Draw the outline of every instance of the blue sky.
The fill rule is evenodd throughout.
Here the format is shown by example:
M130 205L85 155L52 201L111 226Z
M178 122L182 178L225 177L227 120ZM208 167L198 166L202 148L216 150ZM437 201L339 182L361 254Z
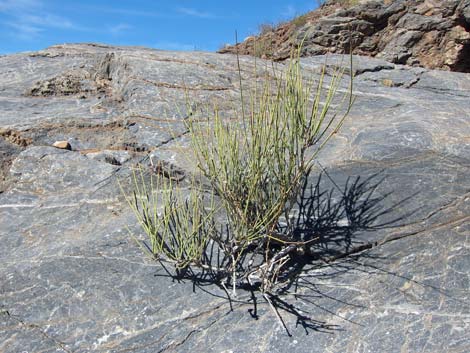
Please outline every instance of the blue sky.
M316 8L317 0L234 0L230 1L216 0L166 0L98 1L86 0L78 1L56 0L0 0L0 54L42 49L53 44L76 42L95 42L120 45L137 45L172 50L198 50L215 51L225 43L233 43L236 30L240 40L251 34L256 33L261 23L277 23Z

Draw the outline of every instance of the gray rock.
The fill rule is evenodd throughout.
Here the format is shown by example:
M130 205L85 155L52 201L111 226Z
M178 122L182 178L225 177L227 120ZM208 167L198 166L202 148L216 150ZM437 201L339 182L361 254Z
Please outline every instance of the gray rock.
M468 24L469 22L470 24L470 1L468 0L464 0L463 2L462 0L457 9L463 16Z
M292 336L288 336L265 301L242 291L231 304L222 288L202 282L173 281L159 264L145 257L128 232L143 240L143 235L120 190L131 191L131 171L138 162L150 169L150 159L180 178L196 170L184 121L190 114L207 118L207 104L217 103L222 115L233 116L237 109L239 90L235 56L204 53L175 53L135 47L116 47L92 44L53 46L44 51L0 57L0 155L4 181L0 199L0 351L9 352L346 352L467 352L470 338L469 273L470 225L470 75L411 68L376 59L354 57L356 103L342 128L319 155L317 168L309 178L331 207L316 207L316 224L322 240L314 250L330 262L310 262L276 303ZM241 68L249 86L256 76L263 77L263 62L257 61L258 73L251 58L240 57ZM316 77L326 57L314 57L301 60L306 77ZM77 69L83 79L78 86L57 86L54 78L63 77ZM333 64L348 66L349 56L329 58L326 81L330 83ZM49 147L56 140L70 141L72 151ZM338 94L347 92L349 76L345 76ZM343 202L347 209L334 211L334 205Z

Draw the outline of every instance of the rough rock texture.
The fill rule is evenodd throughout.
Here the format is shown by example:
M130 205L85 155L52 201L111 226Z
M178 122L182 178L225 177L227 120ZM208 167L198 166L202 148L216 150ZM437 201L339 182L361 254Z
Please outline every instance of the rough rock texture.
M216 101L223 114L232 114L239 94L235 56L204 53L176 53L137 48L90 45L55 46L40 52L0 57L0 144L3 182L0 197L0 352L345 352L469 352L470 335L470 75L406 67L364 57L354 57L356 103L343 128L318 158L326 172L318 183L318 170L311 178L331 207L317 209L324 240L318 250L330 261L307 264L295 284L288 288L277 304L293 337L288 336L263 300L244 293L230 304L222 290L207 283L175 282L166 277L163 268L144 257L128 233L127 226L138 236L142 235L119 190L118 181L128 190L130 168L138 162L148 165L149 158L183 177L193 169L187 158L187 133L181 121L187 116L185 94L189 94L194 110ZM333 214L334 203L346 198L356 217L355 228ZM301 59L306 75L317 75L324 56ZM254 81L254 60L242 56L241 67L247 82ZM50 147L57 140L69 141L71 151ZM346 59L335 55L327 60L329 67ZM339 92L347 92L347 78Z
M220 50L221 53L235 53L255 55L281 60L289 57L293 47L305 38L302 55L306 56L330 53L349 53L352 44L355 54L377 57L394 63L464 72L470 72L470 0L374 0L352 1L332 0L325 3L320 9L298 17L289 22L272 29L267 28L264 33L257 37L250 37L239 45L226 47Z

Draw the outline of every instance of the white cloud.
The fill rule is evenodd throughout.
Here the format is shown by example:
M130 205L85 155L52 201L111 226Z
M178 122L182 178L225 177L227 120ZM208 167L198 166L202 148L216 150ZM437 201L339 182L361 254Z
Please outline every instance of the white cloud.
M188 16L202 18L215 18L218 17L213 14L208 12L203 12L192 8L180 7L181 8L177 8L177 12Z
M42 6L41 2L37 0L0 0L0 12L12 12L28 10L36 9Z
M0 0L0 12L5 14L10 19L3 23L12 29L12 35L17 38L23 40L30 40L38 37L43 32L50 28L63 29L85 31L89 29L81 27L75 24L68 18L56 15L44 8L44 4L38 0Z
M22 40L30 40L38 36L43 30L39 27L27 24L12 22L6 22L5 24L14 29L15 31L15 37Z
M291 18L295 16L298 12L294 6L290 4L286 6L282 13L282 16L286 18Z
M83 5L78 7L80 9L85 9L96 12L114 14L118 14L126 16L146 17L163 18L171 17L170 16L153 11L148 11L129 9L120 8L112 7L107 7Z
M132 28L132 26L126 23L119 23L119 24L111 26L108 29L111 34L116 35L117 35L128 30Z
M43 14L39 16L30 14L19 15L17 20L21 23L43 27L67 29L73 29L77 27L69 20L63 17L58 16L51 14Z

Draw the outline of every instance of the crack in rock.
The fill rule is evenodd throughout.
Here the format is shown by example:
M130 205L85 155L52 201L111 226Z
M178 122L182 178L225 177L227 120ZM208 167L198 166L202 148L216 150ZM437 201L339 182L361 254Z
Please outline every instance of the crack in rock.
M29 323L27 323L21 319L16 315L11 314L7 311L5 311L6 315L12 319L17 322L23 327L26 329L30 329L34 331L39 331L40 334L45 338L51 341L55 344L57 348L67 353L73 353L73 351L67 348L65 343L55 338L50 335L38 325Z

